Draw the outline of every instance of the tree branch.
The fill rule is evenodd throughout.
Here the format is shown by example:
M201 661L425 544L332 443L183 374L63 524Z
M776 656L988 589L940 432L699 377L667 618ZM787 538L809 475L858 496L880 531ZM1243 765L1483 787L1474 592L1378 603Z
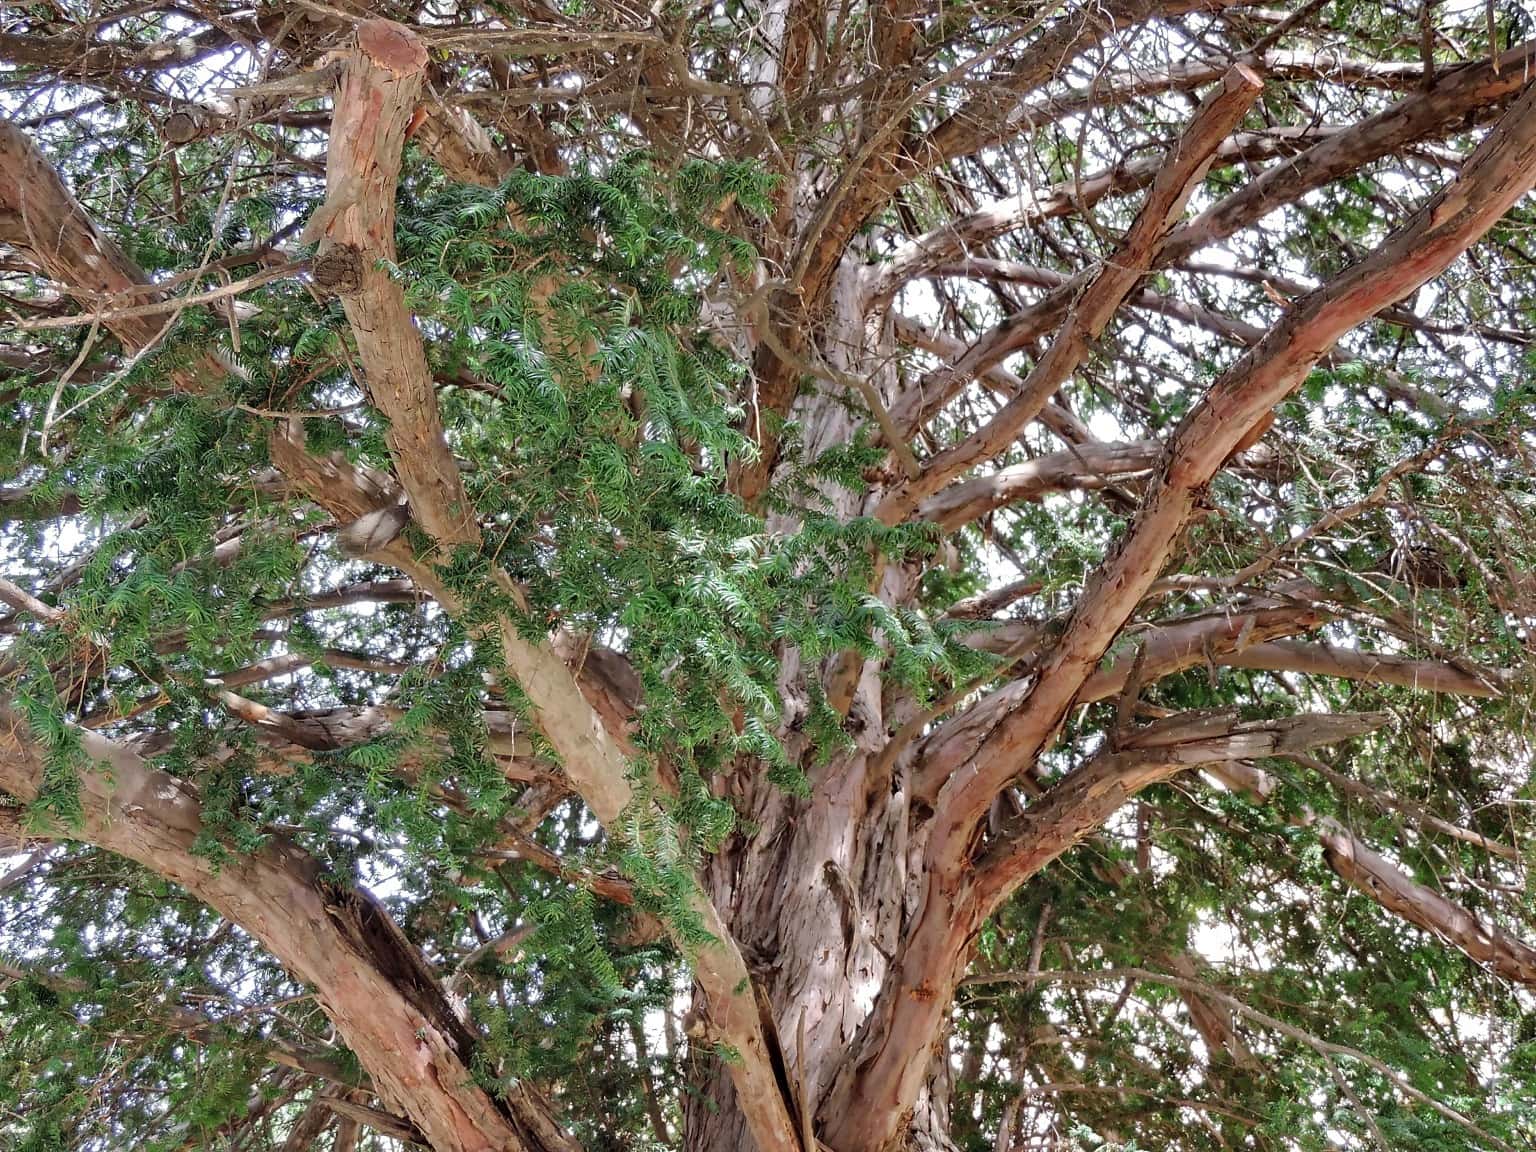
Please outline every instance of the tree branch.
M1219 144L1244 116L1262 90L1262 80L1241 64L1228 72L1221 86L1204 101L1176 145L1167 156L1133 224L1115 255L1084 280L1072 301L1060 332L1023 382L1021 390L987 424L961 444L941 452L928 461L921 477L889 495L876 514L888 524L898 521L968 467L991 456L1014 439L1079 367L1092 345L1157 256L1166 236L1182 213L1194 188L1209 168Z
M1254 223L1281 205L1295 201L1307 192L1358 170L1361 166L1460 125L1467 115L1496 105L1525 89L1536 52L1536 40L1513 48L1496 58L1439 73L1433 88L1407 96L1384 111L1327 138L1288 162L1275 166L1178 229L1169 238L1161 258L1174 264Z
M1001 982L1031 984L1041 982L1096 984L1135 980L1195 993L1221 1004L1240 1016L1298 1042L1325 1057L1341 1056L1358 1062L1378 1073L1405 1096L1426 1106L1504 1152L1515 1152L1513 1146L1485 1131L1461 1113L1441 1103L1415 1087L1403 1074L1360 1049L1327 1041L1252 1007L1208 982L1137 968L1114 968L1086 972L1054 970L1026 973L1009 972L981 974L968 978L964 984L973 985Z
M1404 869L1382 856L1331 816L1319 816L1304 806L1287 820L1295 826L1316 828L1328 864L1345 883L1395 915L1448 944L1503 978L1536 989L1536 949L1496 927L1484 924L1468 909L1413 879ZM1220 783L1263 804L1273 792L1276 784L1268 774L1248 763L1207 766L1207 772Z
M91 731L70 729L82 753L78 774L79 825L48 828L50 836L82 840L126 857L183 888L259 939L297 978L314 986L344 1039L357 1054L386 1103L409 1116L439 1152L482 1152L486 1147L539 1150L523 1140L514 1117L477 1086L471 1073L473 1038L444 999L430 968L376 901L362 890L338 888L325 879L322 865L285 837L273 836L256 852L219 866L195 848L202 829L200 805L183 782L149 767L137 754ZM0 788L26 803L38 796L48 755L19 714L0 701Z
M1087 764L1067 774L1027 807L1015 827L1007 830L977 861L975 877L966 890L974 905L965 907L963 917L978 926L1023 882L1098 829L1138 791L1192 767L1288 754L1352 739L1382 727L1390 718L1384 713L1298 715L1279 720L1235 722L1230 714L1181 714L1134 731L1121 741L1115 751L1102 752Z
M1081 181L1063 181L1032 195L1020 193L985 204L899 246L881 263L866 270L866 305L880 311L888 306L902 286L943 264L967 258L975 249L1010 233L1088 209L1109 195L1133 193L1149 186L1163 167L1163 154L1139 157L1082 177ZM1343 130L1327 126L1274 128L1261 132L1237 132L1217 146L1212 166L1255 162L1298 153L1311 141Z
M1057 726L1095 665L1162 568L1204 488L1251 429L1303 380L1309 370L1346 331L1442 271L1536 182L1536 89L1528 90L1475 152L1460 176L1370 256L1296 305L1268 336L1222 376L1174 433L1165 467L1124 540L1093 578L1073 613L1061 642L1042 670L1028 702L1000 725L978 755L975 773L958 773L940 801L967 825L978 818L1020 757L1031 760Z
M1206 486L1246 435L1303 380L1312 366L1347 330L1441 272L1536 183L1536 90L1535 86L1525 92L1471 156L1460 176L1371 255L1294 307L1268 337L1220 378L1171 438L1166 465L1125 537L1088 584L1051 656L1045 661L1017 710L1005 718L946 782L935 805L916 908L861 1037L859 1057L846 1063L833 1098L835 1131L853 1143L843 1116L867 1117L889 1107L899 1110L915 1098L971 938L972 925L956 924L952 911L966 900L968 864L980 819L1007 781L1034 761L1059 728L1084 682L1160 572ZM1009 882L993 884L992 902L1008 894Z
M1302 749L1357 736L1385 724L1385 714L1298 716L1279 721L1235 722L1230 714L1183 714L1134 732L1115 749L1104 751L1048 788L964 874L942 875L924 900L943 902L930 922L919 908L917 923L932 930L908 931L890 967L873 1011L861 1032L858 1058L846 1061L822 1112L830 1135L842 1134L844 1109L857 1109L863 1125L874 1109L895 1108L920 1086L972 939L998 904L1022 882L1089 836L1140 790L1204 762L1274 754L1286 748ZM969 834L961 856L969 856L977 837Z
M936 523L943 532L951 532L1001 507L1036 501L1051 493L1102 488L1118 480L1145 474L1162 459L1162 444L1152 440L1123 443L1093 443L1078 445L954 485L923 501L916 509L916 518Z
M1497 669L1469 669L1442 662L1375 653L1327 644L1280 640L1258 644L1219 657L1216 662L1227 667L1299 673L1405 687L1415 690L1485 698L1501 698L1507 677Z
M394 264L394 203L405 134L417 104L427 60L426 48L412 31L388 21L374 20L361 23L337 93L327 161L327 198L306 229L306 239L319 239L313 274L317 284L338 293L356 341L370 400L389 421L385 435L393 463L415 516L434 538L447 546L478 542L479 532L439 415L434 386L421 341L401 288L381 264Z
M569 780L598 821L613 835L622 835L635 795L628 759L632 753L620 727L630 709L597 708L592 701L607 695L603 685L582 683L548 642L528 641L516 620L503 616L495 624L507 669L530 703L534 721L557 752ZM799 1146L789 1102L774 1072L771 1043L758 1012L750 973L726 924L700 887L694 886L692 909L714 941L692 951L695 975L709 1000L712 1024L740 1057L728 1066L743 1110L761 1152L778 1152ZM302 427L296 423L272 438L274 456L319 505L341 516L370 503L345 460L318 460L303 447ZM462 613L464 605L430 566L413 556L398 539L387 543L376 557L399 568L450 614ZM522 593L504 573L496 574L502 592L516 601Z

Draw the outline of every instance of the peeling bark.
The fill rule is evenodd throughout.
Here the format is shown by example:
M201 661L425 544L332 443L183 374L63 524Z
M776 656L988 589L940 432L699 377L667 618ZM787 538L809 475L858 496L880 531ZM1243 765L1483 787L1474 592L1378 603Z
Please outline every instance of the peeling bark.
M612 732L604 721L604 710L616 725L629 716L632 706L595 707L587 693L600 698L609 694L603 686L584 686L548 642L534 643L525 638L516 620L501 619L496 626L508 669L532 706L534 719L554 747L571 784L605 828L621 827L635 796L629 772L629 750L620 727ZM692 952L695 973L708 998L710 1019L720 1038L740 1055L729 1067L755 1140L764 1152L795 1147L798 1141L787 1094L775 1067L776 1044L760 1017L749 971L727 925L703 891L699 891L692 909L715 941ZM340 460L319 460L304 448L300 429L273 436L273 455L318 504L340 514L373 503L350 464ZM450 612L462 612L463 604L440 580L433 569L394 540L378 557L398 567ZM504 592L514 597L521 594L508 578L502 577ZM592 663L593 674L600 674L605 664L601 659Z
M147 765L138 755L92 732L76 731L87 761L78 778L82 815L78 827L53 827L52 836L83 840L134 861L184 889L257 937L297 978L315 987L322 1003L388 1106L408 1116L439 1152L569 1152L575 1145L540 1143L515 1109L493 1099L476 1083L471 1068L475 1040L452 1011L424 960L371 895L328 880L320 863L284 837L274 835L256 852L218 865L193 849L202 827L199 803L188 785ZM17 713L0 704L0 789L26 802L35 798L43 777L44 754Z
M415 515L431 535L448 546L479 540L471 509L442 426L422 343L400 287L383 265L395 262L395 196L404 139L419 97L427 59L426 47L411 31L390 21L374 20L359 25L356 46L346 64L337 93L327 163L327 198L306 229L306 236L320 240L313 270L316 283L339 294L356 341L370 400L389 420L386 436L394 466Z
M977 924L957 923L954 910L968 901L967 872L978 823L1006 781L1047 747L1085 681L1165 564L1174 540L1192 514L1202 490L1248 434L1347 330L1441 272L1536 183L1536 88L1527 89L1450 185L1369 257L1295 306L1261 343L1221 377L1174 434L1161 472L1124 540L1091 581L1070 617L1065 632L1014 710L987 736L971 759L951 775L938 796L917 905L860 1044L823 1111L828 1142L840 1152L882 1148L898 1130L894 1122L881 1123L872 1133L852 1117L899 1117L914 1099ZM1019 867L987 899L999 899L1031 873Z
M1104 664L1214 477L1341 333L1444 267L1531 183L1530 96L1468 164L1459 184L1356 270L1296 301L1271 333L1138 289L1141 277L1380 157L1472 122L1521 90L1532 48L1434 76L1431 84L1362 124L1234 131L1255 93L1254 77L1200 60L1058 100L1028 100L1032 90L1126 23L1227 4L1133 1L1044 14L1022 50L1000 42L975 95L923 137L906 136L922 25L906 4L871 12L869 101L847 103L853 148L843 167L792 157L762 250L790 279L765 288L768 330L742 337L741 353L756 360L762 459L732 468L736 494L757 504L775 475L775 418L794 417L810 454L850 440L860 420L844 403L854 383L908 476L828 496L838 516L922 517L951 532L1013 502L1151 476L1143 511L1064 629L1019 620L977 636L976 646L1028 659L1028 672L921 739L934 718L881 679L880 661L851 655L815 668L786 653L781 684L790 753L811 761L795 728L814 680L846 715L854 750L812 770L813 801L790 798L757 778L756 764L722 776L721 788L755 829L706 862L695 910L716 941L696 954L698 1039L735 1048L740 1060L717 1064L687 1105L689 1152L815 1150L818 1135L840 1152L947 1143L948 1071L942 1034L972 935L998 902L1094 831L1141 789L1210 760L1269 754L1362 730L1362 719L1243 728L1220 716L1203 729L1117 731L1110 750L1045 788L1015 821L984 828L981 815L1049 748L1067 710L1202 663L1339 677L1475 696L1498 695L1497 674L1301 641L1327 613L1264 600L1229 615L1170 621L1141 635L1139 653ZM339 75L324 204L311 222L316 282L342 296L373 405L387 418L393 476L309 453L299 423L273 431L270 456L294 486L336 518L344 547L409 575L389 596L434 598L450 614L465 608L408 542L421 530L444 552L481 543L403 290L379 265L393 261L393 197L408 134L453 178L487 186L507 175L512 159L465 109L425 92L427 54L414 32L369 20L326 78ZM365 895L329 889L288 858L253 857L235 879L260 881L242 905L167 837L196 817L184 789L167 799L170 823L121 811L122 776L101 798L123 851L171 842L170 866L261 928L302 965L335 965L327 986L384 1076L380 1088L414 1123L338 1096L338 1147L367 1122L410 1139L418 1128L441 1148L568 1146L542 1102L518 1089L496 1102L461 1080L466 1042L408 948ZM1067 116L1078 103L1189 88L1227 76L1172 155L1142 158L1043 192L981 206L887 253L854 237L900 187L1017 130L1025 116ZM1096 444L1082 421L1052 399L1125 306L1153 309L1253 347L1182 426L1172 443ZM506 618L475 637L498 646L584 803L615 836L635 813L628 732L637 693L623 658L552 637L531 640ZM23 135L0 126L0 220L0 238L89 306L143 288L145 277L98 231ZM1529 981L1532 956L1335 827L1319 826L1331 865L1344 880L1508 978ZM970 248L1116 195L1147 190L1146 206L1114 259L1076 279L967 256ZM895 292L916 275L1024 280L1048 294L966 348L956 337L888 313ZM819 9L805 0L770 0L754 83L742 90L773 136L805 111L766 93L800 94L815 76ZM282 656L225 675L223 704L274 741L320 750L387 729L389 710L316 715L276 712L230 690L298 666ZM84 74L145 60L192 59L224 39L208 33L176 44L125 47L96 39L0 38L0 50ZM976 379L1007 404L973 439L931 453L921 476L903 440ZM1252 163L1287 158L1187 224L1176 222L1207 165ZM1071 448L967 480L1037 420ZM554 137L509 100L488 121L515 141L526 129L541 170L563 165ZM1414 68L1267 55L1277 68L1336 69L1385 88L1407 83ZM601 886L522 838L504 851L623 903L635 895L621 880ZM637 34L646 86L697 83L649 33ZM898 339L943 357L944 367L905 383L890 366ZM1212 1047L1241 1048L1217 1003L1190 998L1190 1011ZM149 347L161 330L157 318L120 316L106 322L130 351ZM876 592L889 604L911 604L920 571L890 565ZM641 93L629 108L637 123L676 132L683 114ZM1060 328L1046 356L1021 380L1000 359ZM495 54L475 106L494 109L514 74ZM550 780L551 767L506 761L527 753L508 738L503 767L510 778ZM168 139L193 138L208 129L191 110L162 122ZM397 1043L418 1019L430 1026L425 1066ZM324 930L295 952L295 924L313 905ZM220 367L210 359L178 382L205 389ZM1014 602L1000 595L955 611L987 615ZM0 508L29 508L19 489ZM35 754L11 751L32 773Z

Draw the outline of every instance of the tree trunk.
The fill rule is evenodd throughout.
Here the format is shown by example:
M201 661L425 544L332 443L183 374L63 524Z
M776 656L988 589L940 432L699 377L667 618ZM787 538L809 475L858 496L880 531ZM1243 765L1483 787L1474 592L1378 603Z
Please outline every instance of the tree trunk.
M883 756L889 727L905 720L902 703L884 699L877 661L845 668L803 668L797 653L787 653L779 681L784 714L780 735L807 775L814 799L802 800L769 783L757 768L742 771L727 784L744 826L752 829L706 863L704 883L751 967L780 1048L789 1094L797 1105L802 1141L830 1087L872 1008L900 938L908 895L910 803L903 761L891 765ZM862 310L857 261L844 262L827 318L807 359L830 373L858 374L872 385L883 404L894 393L894 341L888 324L868 321ZM705 1080L686 1103L685 1146L692 1152L753 1149L722 1060L712 1057ZM844 383L810 375L792 410L807 460L849 440L865 420L848 410L849 390ZM821 766L799 727L809 707L806 683L848 680L847 709L854 746ZM915 1148L947 1148L949 1073L946 1061L935 1058L933 1075L905 1127ZM869 515L879 496L828 487L823 493L840 516ZM883 571L883 597L889 603L904 603L918 573L892 565ZM707 1005L696 989L695 1012L708 1036ZM770 520L770 530L788 530L794 525ZM871 378L870 365L885 365Z
M758 830L752 839L743 838L710 862L707 881L716 904L724 911L759 984L779 1040L790 1089L804 1119L813 1116L873 1006L900 933L908 851L906 794L898 784L873 797L865 795L869 754L860 750L829 763L819 784L831 794L811 803L784 795L758 778L742 811ZM689 1099L685 1144L691 1152L720 1152L751 1147L723 1065L717 1060L700 1095ZM928 1136L922 1146L942 1146L946 1125L948 1077L940 1075L914 1110L912 1128Z

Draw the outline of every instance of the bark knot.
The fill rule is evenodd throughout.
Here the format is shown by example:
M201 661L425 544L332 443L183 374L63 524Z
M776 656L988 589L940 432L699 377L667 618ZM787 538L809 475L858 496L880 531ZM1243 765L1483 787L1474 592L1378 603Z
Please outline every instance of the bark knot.
M339 295L347 295L359 291L362 286L364 267L363 255L357 247L347 244L337 244L316 256L312 266L313 280L320 288Z

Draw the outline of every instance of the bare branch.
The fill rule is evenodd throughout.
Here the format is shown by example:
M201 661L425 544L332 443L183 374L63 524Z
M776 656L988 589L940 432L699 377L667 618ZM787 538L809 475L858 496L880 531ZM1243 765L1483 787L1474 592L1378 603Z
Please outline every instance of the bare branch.
M1015 438L1080 366L1090 347L1157 256L1166 235L1182 213L1192 190L1208 169L1219 144L1247 112L1262 89L1262 81L1249 69L1238 65L1228 72L1220 88L1206 99L1164 163L1120 249L1096 273L1085 278L1054 341L1024 381L1021 391L985 426L961 444L941 452L927 462L922 477L889 496L876 514L889 524L904 518L917 503L936 492L971 465L996 453Z
M1433 88L1410 95L1384 111L1326 139L1286 163L1275 166L1172 233L1163 252L1163 261L1176 263L1254 223L1279 206L1293 202L1309 191L1349 174L1365 164L1457 126L1468 114L1492 107L1525 89L1536 52L1536 40L1509 50L1497 58L1441 72Z
M1330 867L1346 883L1388 911L1449 944L1503 978L1536 988L1536 949L1496 927L1483 923L1471 911L1413 879L1402 867L1386 859L1331 816L1318 816L1305 806L1288 819L1298 827L1315 827ZM1261 803L1273 793L1275 783L1264 771L1247 764L1228 764L1206 768L1213 778Z
M1017 710L1005 718L939 792L917 908L862 1034L857 1074L840 1079L832 1098L839 1113L867 1116L914 1096L977 924L956 923L952 910L966 899L968 863L979 822L1005 783L1036 758L1060 726L1088 676L1157 577L1204 489L1239 444L1347 330L1441 272L1536 183L1536 86L1515 103L1450 185L1370 256L1296 306L1262 343L1219 379L1207 396L1181 424L1169 447L1166 465L1125 538L1089 583L1052 655L1044 662ZM1104 780L1091 810L1111 814L1109 801L1157 775L1143 769ZM1018 867L995 872L989 904L1006 896L1014 877L1030 874Z
M1094 666L1161 570L1201 491L1248 433L1346 331L1439 272L1498 219L1536 180L1536 90L1528 90L1479 148L1458 179L1364 261L1299 303L1269 335L1222 377L1178 429L1168 450L1168 462L1123 542L1087 587L1055 652L1043 668L1029 702L1001 724L978 756L985 762L976 775L952 779L949 799L967 823L979 816L1019 755L1031 759L1058 724Z
M897 247L884 262L867 270L867 305L878 310L886 308L902 286L943 264L968 258L975 249L1012 232L1037 226L1045 220L1068 216L1091 207L1107 196L1130 193L1148 187L1163 167L1163 155L1143 156L1098 172L1087 174L1079 181L1062 182L1032 194L1023 192L985 204ZM1297 154L1310 142L1342 130L1328 126L1304 126L1235 133L1217 146L1212 166L1258 161Z
M1054 784L1026 809L1015 826L984 852L967 893L977 903L966 911L978 926L1010 891L1103 825L1128 799L1147 786L1196 766L1281 755L1352 739L1382 727L1390 718L1382 713L1300 715L1272 721L1236 722L1230 713L1181 714L1134 731L1121 742L1120 750L1102 753Z
M937 523L942 531L950 532L996 509L1009 505L1036 501L1053 492L1101 488L1117 480L1144 474L1162 458L1162 445L1153 440L1112 444L1082 444L956 484L919 504L915 517Z
M1346 648L1333 645L1283 641L1256 644L1220 658L1217 662L1230 667L1289 672L1400 686L1415 690L1494 699L1502 696L1507 678L1497 670L1461 667L1439 661L1423 660Z

